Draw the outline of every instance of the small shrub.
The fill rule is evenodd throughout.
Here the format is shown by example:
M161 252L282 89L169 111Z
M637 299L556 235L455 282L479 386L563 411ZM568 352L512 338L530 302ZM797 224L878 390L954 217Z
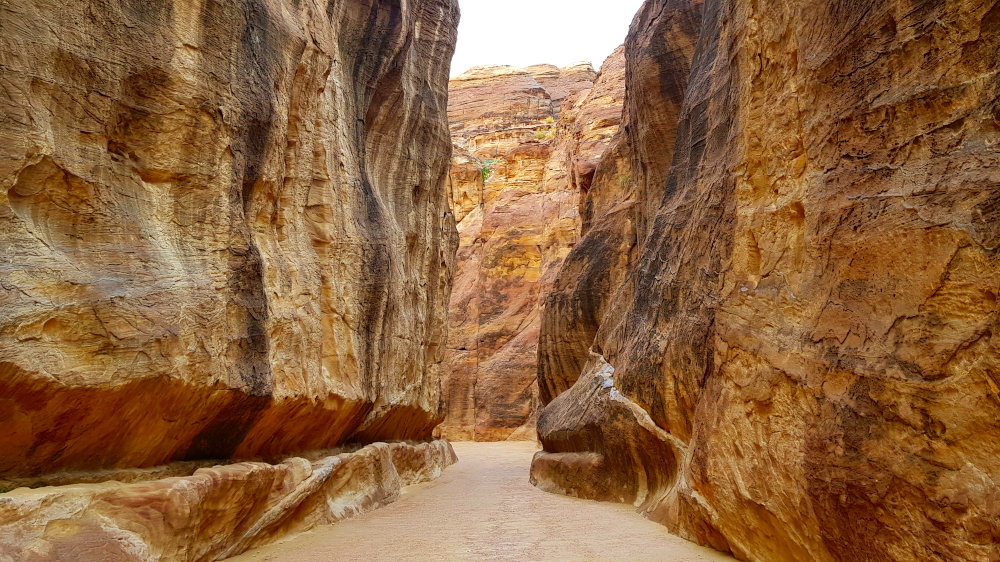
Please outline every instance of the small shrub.
M535 136L536 140L548 140L554 138L556 133L556 129L553 125L552 127L540 128L535 130Z

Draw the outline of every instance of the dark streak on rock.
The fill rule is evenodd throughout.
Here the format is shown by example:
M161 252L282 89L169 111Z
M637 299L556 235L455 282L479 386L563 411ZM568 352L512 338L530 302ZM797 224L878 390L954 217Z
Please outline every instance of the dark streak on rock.
M270 405L272 400L270 396L257 395L234 392L234 398L226 404L194 438L183 456L183 460L197 460L217 458L231 458L245 435L250 431L262 411Z
M121 0L121 5L124 13L135 18L139 21L159 26L164 26L168 25L172 22L174 14L174 6L172 2L162 1L138 0Z
M244 0L236 9L243 13L206 19L206 14L218 13L230 7L210 1L216 10L205 9L203 13L205 33L226 33L229 29L219 29L229 21L242 21L231 82L240 107L231 126L235 133L232 146L234 183L230 192L231 241L227 283L233 305L243 311L244 335L234 341L230 353L239 382L239 392L246 394L231 401L194 440L185 458L230 457L271 401L272 384L267 328L268 308L264 285L262 256L254 240L254 194L263 182L262 174L275 117L275 81L282 63L282 44L263 0Z
M631 371L621 382L621 391L647 409L655 422L685 439L692 431L692 415L698 394L715 368L710 343L716 309L709 290L717 284L721 265L729 257L733 243L735 219L734 182L730 174L716 175L719 164L705 161L706 157L719 158L724 167L730 167L730 151L706 151L709 139L728 138L734 126L732 111L707 111L712 103L726 108L733 103L733 91L739 83L738 70L734 64L728 73L714 73L721 31L720 20L722 9L719 0L705 2L702 31L691 67L690 84L677 130L673 161L660 206L637 262L626 329L654 326L673 326L670 330L652 338L630 333L625 339L634 346L627 351ZM712 232L710 236L695 237L685 234L694 231ZM683 418L677 420L671 412L679 413ZM667 403L679 405L668 411Z
M357 119L355 132L356 144L361 149L359 190L360 194L358 214L361 218L361 234L365 237L362 258L363 294L359 301L362 305L360 326L362 347L361 374L365 388L374 396L381 392L376 370L384 353L386 342L381 332L390 298L389 291L392 255L388 245L388 224L368 168L368 139L380 112L394 110L382 106L389 90L399 88L402 61L398 58L404 51L397 48L403 28L402 8L398 0L377 0L370 10L360 40L352 69L358 112L364 112L364 118Z

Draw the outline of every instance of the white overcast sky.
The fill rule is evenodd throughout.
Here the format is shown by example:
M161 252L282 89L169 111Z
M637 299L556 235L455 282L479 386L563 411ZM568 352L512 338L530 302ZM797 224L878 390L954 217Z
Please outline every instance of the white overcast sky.
M623 43L632 19L643 0L460 0L461 17L457 47L452 63L451 75L455 76L474 66L495 64L522 67L534 64L547 63L562 67L574 62L589 61L597 71L602 62L618 46Z

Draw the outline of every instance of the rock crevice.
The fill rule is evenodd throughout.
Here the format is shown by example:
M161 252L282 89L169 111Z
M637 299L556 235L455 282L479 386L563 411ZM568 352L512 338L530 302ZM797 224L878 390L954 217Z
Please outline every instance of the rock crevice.
M446 353L444 387L447 412L439 434L450 438L482 440L533 439L537 400L536 361L541 304L551 287L556 270L578 237L580 218L577 200L589 187L594 168L620 124L624 79L623 59L620 49L607 60L598 75L587 64L560 68L545 64L522 69L510 67L476 67L450 81L449 113L455 149L451 174L452 203L460 235L455 286L451 301L449 343Z

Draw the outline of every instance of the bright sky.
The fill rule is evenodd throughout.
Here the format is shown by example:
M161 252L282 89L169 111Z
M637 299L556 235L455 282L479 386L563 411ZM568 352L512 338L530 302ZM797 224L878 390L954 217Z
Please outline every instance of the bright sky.
M451 75L456 76L473 66L494 64L522 67L534 64L548 63L561 67L577 61L590 61L597 71L602 62L618 46L623 43L632 19L644 0L460 0L461 17L457 47L452 63Z

